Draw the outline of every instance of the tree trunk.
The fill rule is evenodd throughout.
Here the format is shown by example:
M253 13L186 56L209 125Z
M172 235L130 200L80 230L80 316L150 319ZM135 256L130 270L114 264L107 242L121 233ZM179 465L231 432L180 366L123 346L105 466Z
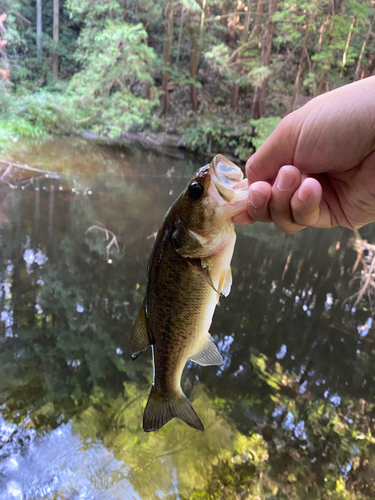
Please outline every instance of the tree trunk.
M195 83L197 72L198 65L197 64L197 49L196 30L195 26L191 25L189 29L190 36L191 40L190 66L190 75L191 79L190 88L190 92L192 108L195 112L198 106L197 93L197 89Z
M307 54L307 49L310 36L311 32L310 27L312 19L312 15L308 23L306 28L306 32L300 57L299 63L295 80L293 94L289 111L290 112L294 111L298 96L299 92L300 81L303 69L305 57Z
M201 19L199 37L198 49L198 53L196 57L196 64L197 68L196 69L196 73L198 73L198 68L200 64L202 54L203 50L204 32L205 19L206 11L206 0L202 0L202 8Z
M343 54L342 65L340 73L340 78L344 77L343 76L343 72L346 64L346 60L349 47L352 35L355 22L356 18L357 15L355 13L352 17L352 22L349 31L346 43L345 49Z
M279 1L280 0L269 0L269 4L268 15L262 42L262 48L260 58L260 67L268 67L270 59L272 45L275 27L275 24L272 20L273 15L276 13ZM265 78L260 86L255 88L251 114L253 119L260 119L264 114L267 78Z
M328 69L327 67L323 72L323 74L320 82L317 88L316 95L320 95L323 92L325 87L325 91L328 91L328 86L327 84L328 76L330 69L330 65Z
M148 100L152 99L151 98L151 83L148 81L146 81L145 84L145 98ZM149 46L148 37L146 37L145 40L145 44L147 47Z
M42 54L41 38L42 36L42 0L37 0L36 4L37 14L36 13L37 21L37 58L41 60Z
M356 69L355 73L355 77L358 78L361 64L364 52L368 41L372 31L374 19L374 15L372 15L370 19L370 24L369 29L363 42L360 54L358 60Z
M248 0L247 6L248 8L245 19L244 24L243 32L241 38L241 44L246 43L248 36L251 17L251 12L252 8L253 0ZM238 101L240 84L236 82L233 86L232 95L232 100L231 105L232 109L237 110L238 108ZM236 72L239 78L243 66L240 64L241 55L241 51L239 51L237 59L238 63L236 68Z
M183 27L184 17L185 11L183 7L181 9L180 28L179 32L178 43L176 59L176 66L178 66L179 62L180 53L182 37Z
M372 56L371 61L368 68L368 76L371 76L375 74L375 51Z
M164 93L163 98L163 113L167 114L169 106L168 91L169 68L170 64L170 50L172 41L173 21L173 13L172 2L170 2L167 7L165 13L167 19L166 26L166 39L164 45L164 67L162 87Z
M53 39L54 43L53 64L53 73L54 79L58 79L59 68L58 53L59 30L59 0L53 0Z
M332 63L330 59L327 64L327 67L324 69L322 77L318 86L316 90L315 95L320 95L322 92L324 87L326 87L326 91L328 90L327 86L327 82L329 71L330 71ZM333 19L330 24L328 39L328 42L330 42L332 37L331 36L332 31L333 27Z
M143 26L145 31L146 31L147 35L144 39L144 42L147 47L149 46L149 42L147 28L148 25L147 21L145 17L141 17ZM148 100L152 99L151 98L151 84L148 80L145 83L145 98ZM138 2L136 4L137 14L139 15L143 13L144 11L140 6ZM126 0L125 2L125 9L126 7Z
M261 23L264 12L265 0L258 0L256 13L255 14L254 25L251 34L251 38L255 38L258 37L261 31L261 27L262 27Z
M239 83L235 82L233 86L232 93L232 95L231 106L233 110L237 110L238 108L239 91L240 85ZM237 74L240 72L238 69L240 66L239 64L237 67Z
M220 20L220 24L223 28L222 39L225 44L228 40L228 16L230 8L231 3L228 1L226 1L222 3L221 12L222 16Z
M320 52L322 45L323 41L323 37L326 25L329 23L329 27L327 37L327 41L329 45L332 40L332 33L334 20L335 10L335 5L334 0L330 0L329 5L329 11L327 16L320 29L320 34L318 48L318 52ZM323 72L322 78L314 94L315 96L321 94L324 87L327 87L327 81L329 72L332 64L331 60L328 60L327 66Z
M3 39L3 36L5 33L4 23L7 17L6 13L0 14L0 51L2 67L0 70L0 79L3 81L10 81L10 66L8 57L6 52L6 48L8 41Z

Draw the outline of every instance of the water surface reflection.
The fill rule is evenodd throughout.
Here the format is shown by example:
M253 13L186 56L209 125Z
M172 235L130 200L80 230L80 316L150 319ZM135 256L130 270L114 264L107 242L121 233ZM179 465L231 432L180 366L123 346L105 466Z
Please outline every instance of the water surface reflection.
M132 364L129 353L129 334L144 295L146 265L158 227L167 208L185 185L194 170L204 163L205 158L173 159L149 153L87 144L79 140L61 140L15 150L15 159L60 173L59 179L43 179L20 190L2 189L0 266L1 286L0 379L0 499L91 499L215 498L220 499L369 499L375 497L374 481L374 345L375 338L371 315L365 302L357 309L342 303L354 290L349 290L350 272L356 259L350 230L337 229L329 231L307 230L294 235L281 235L273 226L257 225L240 229L233 262L233 286L231 296L220 301L211 330L225 361L221 367L199 367L191 362L183 377L183 388L207 428L203 436L175 419L157 433L144 434L140 425L152 377L150 354L146 352ZM101 226L111 231L119 244L108 249ZM370 241L375 239L372 225L362 232Z

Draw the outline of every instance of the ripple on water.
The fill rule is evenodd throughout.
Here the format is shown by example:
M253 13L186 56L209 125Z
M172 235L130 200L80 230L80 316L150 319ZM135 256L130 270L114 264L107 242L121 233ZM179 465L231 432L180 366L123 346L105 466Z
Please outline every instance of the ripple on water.
M28 500L40 498L48 499L57 493L67 500L83 499L112 500L140 500L139 496L133 489L127 477L129 469L121 462L116 460L111 452L98 442L88 444L83 442L78 436L73 434L71 424L64 424L43 436L38 436L32 429L33 438L25 439L29 434L30 430L7 422L0 416L0 500ZM19 440L23 443L22 448L18 445Z

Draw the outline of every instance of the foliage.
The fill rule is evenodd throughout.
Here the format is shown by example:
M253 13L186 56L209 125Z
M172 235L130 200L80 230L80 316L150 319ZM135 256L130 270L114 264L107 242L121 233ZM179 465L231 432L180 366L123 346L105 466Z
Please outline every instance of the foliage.
M250 122L254 130L254 135L252 138L252 144L257 150L263 144L268 137L273 131L280 122L282 120L278 117L269 117L265 118L261 118L258 120L251 120Z
M190 123L187 129L184 133L184 138L189 149L193 151L205 152L209 153L213 151L213 146L216 148L222 149L226 147L228 143L229 135L224 123L220 119L214 118L208 119L203 117L194 124Z
M43 1L42 18L42 58L38 60L36 50L36 7L30 0L16 2L3 1L0 5L8 15L5 25L6 46L11 72L11 86L4 91L15 101L14 111L19 105L23 118L25 97L36 92L35 102L42 97L50 103L49 92L53 93L60 111L54 110L55 119L40 118L49 133L73 133L83 128L101 136L116 138L128 130L142 131L146 128L162 131L183 133L187 146L197 151L208 151L222 147L244 160L253 148L257 149L272 128L271 121L259 125L255 137L249 137L254 92L265 87L266 102L259 118L281 117L319 93L371 74L375 71L375 53L373 46L374 7L370 0L331 3L327 0L300 0L295 4L280 0L277 11L272 18L274 36L268 40L270 57L266 62L262 49L267 16L265 12L258 27L257 2L250 2L251 16L247 16L244 2L237 2L184 0L180 2L142 0L138 2L131 0L124 5L120 0L104 0L100 2L67 0L60 5L60 37L58 48L61 83L54 81L52 73L52 54L56 48L52 40L52 0ZM168 79L168 110L162 108L162 89L166 75ZM198 113L192 117L189 113L194 91L197 94ZM171 9L172 28L168 39L165 33ZM207 113L214 117L199 122L199 118ZM243 38L247 18L249 22L248 36ZM235 135L233 129L247 130ZM60 105L68 110L65 114ZM228 125L229 114L232 122Z
M35 2L22 2L18 0L0 2L0 8L8 13L5 37L8 41L7 50L10 58L12 81L14 85L25 87L30 91L52 84L52 61L50 56L54 49L54 44L52 40L53 14L53 0L43 0L42 13L42 59L37 59L36 42L36 7ZM69 10L60 6L60 40L59 44L60 66L60 73L63 78L70 78L75 70L74 54L80 20L76 17L71 17Z
M133 25L117 21L107 21L103 30L93 38L91 33L83 31L77 58L83 69L75 75L70 84L70 93L74 96L74 100L84 109L89 109L93 119L93 130L102 135L117 137L131 127L136 129L143 128L150 116L154 103L148 99L142 98L143 85L152 84L151 72L156 62L155 52L144 43L148 35L141 24Z
M229 151L234 147L234 154L243 161L246 161L254 149L258 149L273 131L281 120L281 118L273 117L262 118L258 120L250 120L250 123L253 128L253 133L249 135L249 126L245 124L244 126L234 128L229 122L228 118L224 120L203 115L196 121L187 122L186 127L179 130L186 142L188 149L202 153L207 153L223 151Z
M78 132L80 128L79 118L82 118L83 112L77 109L74 102L68 96L58 92L53 92L42 90L34 93L27 93L15 99L7 93L0 94L0 106L2 118L0 122L0 131L2 146L6 146L7 139L12 139L21 137L40 138L46 138L49 134Z
M36 138L42 138L47 136L45 129L38 125L33 126L28 120L22 119L12 119L8 121L4 120L0 120L0 133L2 139L13 138L25 137Z
M214 118L207 115L201 115L196 122L191 120L178 130L184 138L188 149L202 153L233 152L241 161L246 161L252 151L254 143L254 138L249 135L249 128L247 124L235 128L230 122L230 116L225 119ZM271 132L270 127L265 127L262 137L267 138L263 136L268 132Z

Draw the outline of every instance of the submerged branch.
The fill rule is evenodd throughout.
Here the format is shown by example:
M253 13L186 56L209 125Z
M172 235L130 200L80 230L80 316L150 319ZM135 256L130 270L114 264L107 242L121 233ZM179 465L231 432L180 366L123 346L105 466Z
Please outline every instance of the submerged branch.
M109 252L112 246L114 245L117 249L117 253L120 253L119 245L118 244L116 235L111 231L104 227L96 225L93 225L86 230L85 234L86 234L90 231L96 229L101 231L105 233L106 237L105 236L105 241L107 241L112 237L108 244L106 246L107 260L110 264L112 262L109 257Z
M32 175L31 177L41 176L58 178L58 173L46 171L38 168L32 167L26 164L17 161L13 161L8 159L0 158L0 181L5 184L13 188L17 187L14 183L21 180L26 180L23 178L19 179L13 169L20 171L30 172L37 175ZM30 177L27 178L30 179Z
M355 231L355 235L354 248L357 253L357 257L352 269L353 277L348 285L351 286L355 281L360 280L359 290L347 298L342 304L353 303L353 307L357 307L366 296L367 297L371 312L374 313L375 311L373 307L373 300L375 297L375 244L371 244L362 239L358 231ZM362 268L359 272L357 269L360 263L362 264Z
M16 168L33 172L48 175L55 175L55 173L32 167L28 166L27 164L21 163L17 161L11 161L3 159L0 158L0 165L5 163L8 167Z

